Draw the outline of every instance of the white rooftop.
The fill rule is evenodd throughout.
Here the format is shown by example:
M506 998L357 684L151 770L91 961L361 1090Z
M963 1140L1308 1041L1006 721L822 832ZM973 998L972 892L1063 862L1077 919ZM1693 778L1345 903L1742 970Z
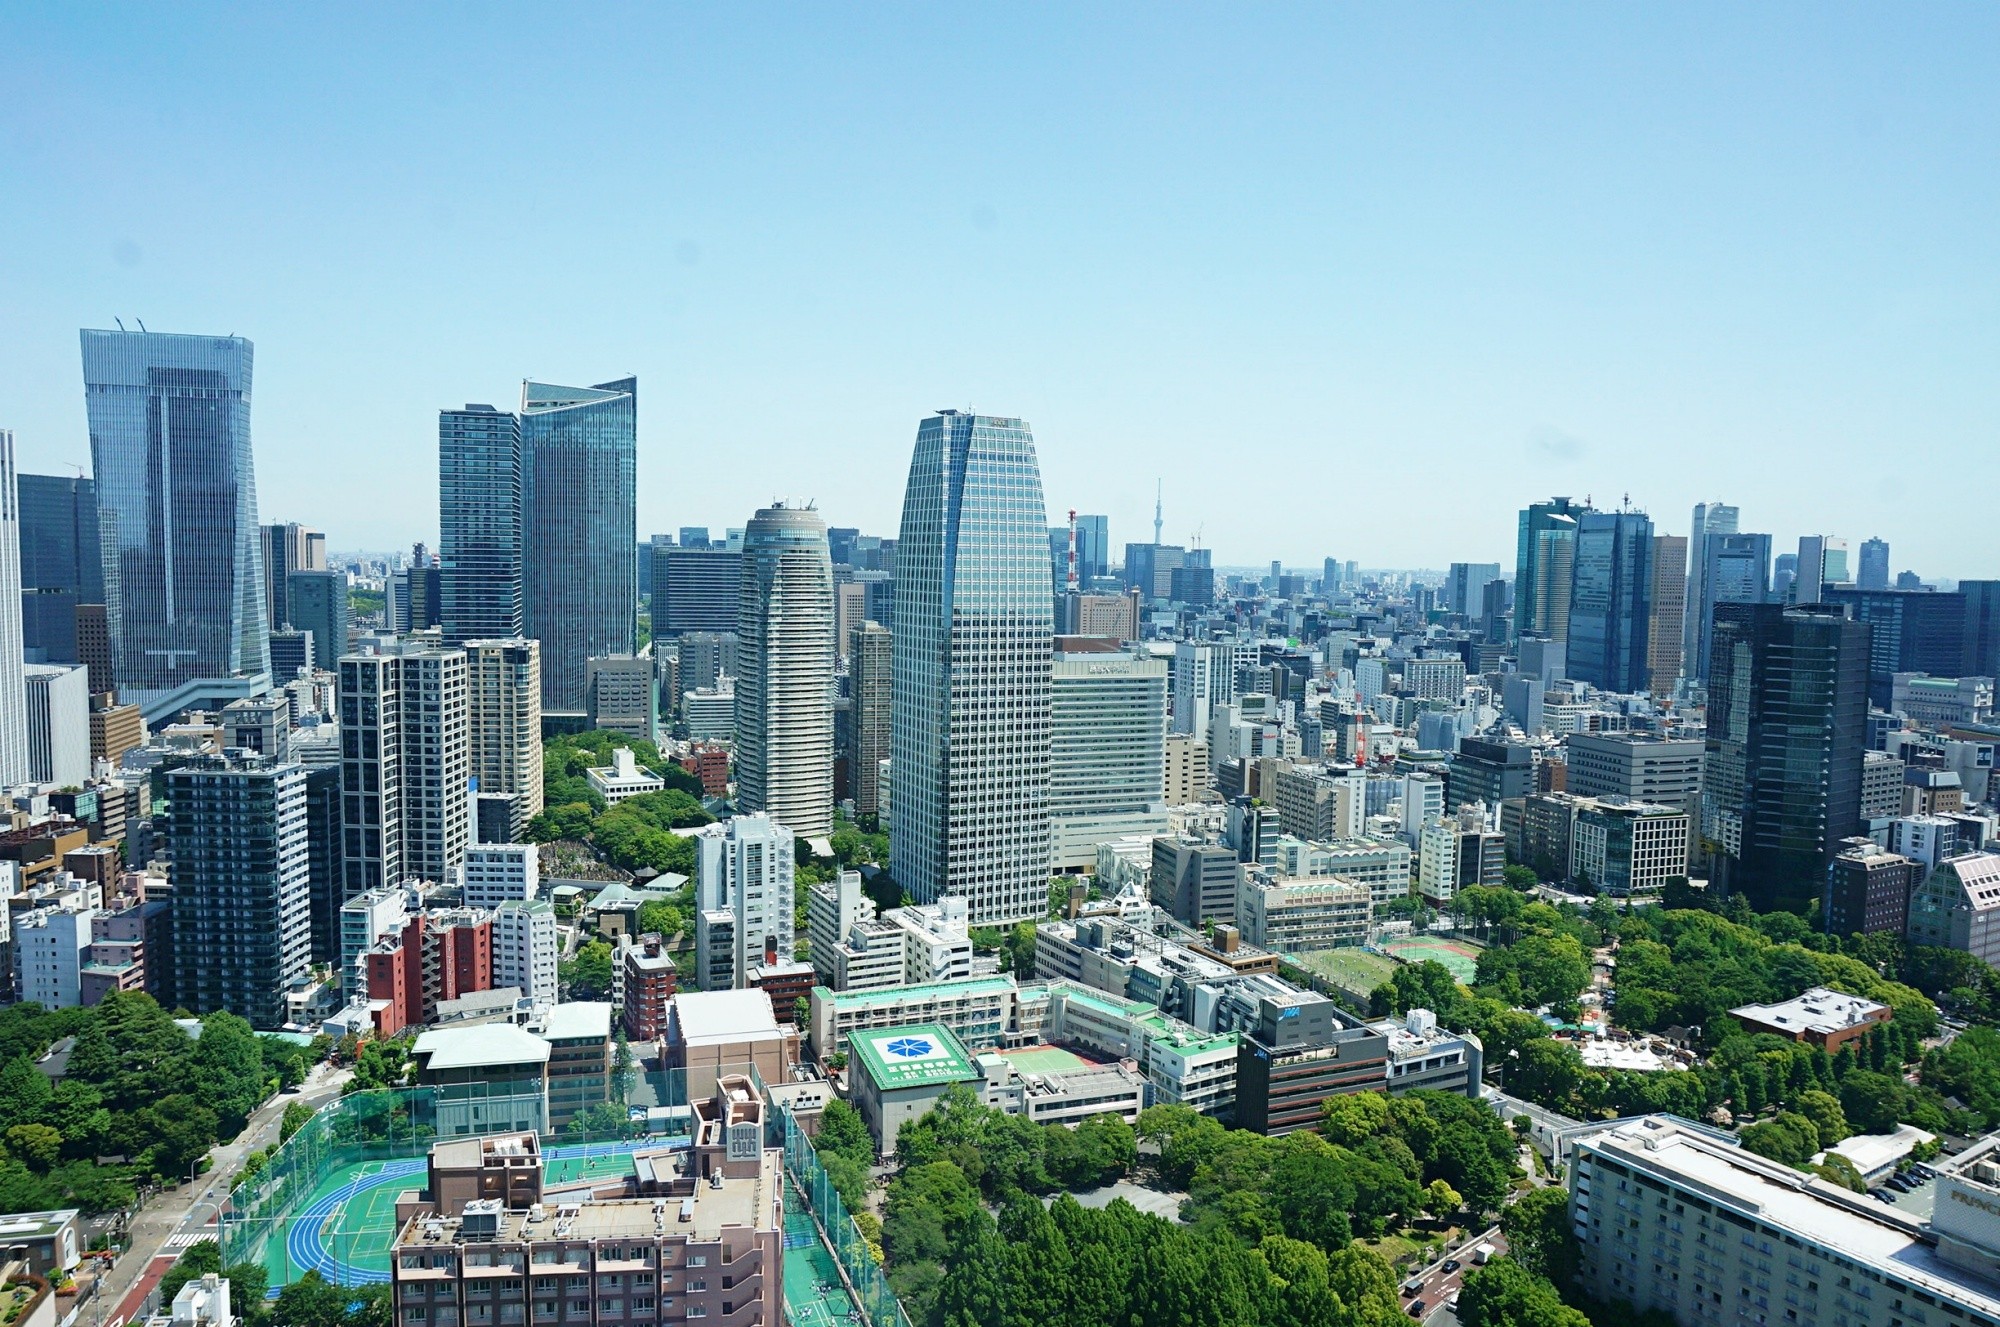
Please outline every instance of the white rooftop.
M1815 987L1788 1001L1770 1005L1751 1004L1731 1010L1731 1015L1790 1030L1833 1033L1861 1025L1889 1006L1865 998Z
M542 1036L551 1040L597 1037L609 1040L611 1033L612 1005L604 1002L569 1002L555 1005L549 1012L544 1023Z
M683 1042L690 1045L738 1040L779 1032L769 995L761 989L747 989L681 993L674 997L674 1011Z
M457 1028L432 1029L420 1035L413 1048L413 1054L420 1057L428 1055L428 1068L433 1071L501 1064L546 1063L551 1054L549 1042L518 1027L504 1023Z

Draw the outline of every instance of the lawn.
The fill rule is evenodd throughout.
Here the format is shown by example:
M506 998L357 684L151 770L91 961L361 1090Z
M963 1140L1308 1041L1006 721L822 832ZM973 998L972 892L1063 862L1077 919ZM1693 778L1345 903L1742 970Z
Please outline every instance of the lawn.
M1379 985L1389 980L1397 966L1396 961L1385 955L1370 953L1357 948L1346 948L1291 955L1291 959L1301 967L1361 997L1365 997Z

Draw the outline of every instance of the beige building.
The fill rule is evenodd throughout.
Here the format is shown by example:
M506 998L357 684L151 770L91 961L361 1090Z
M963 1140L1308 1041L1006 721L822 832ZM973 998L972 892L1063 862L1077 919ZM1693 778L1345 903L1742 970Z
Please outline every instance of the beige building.
M1207 743L1201 735L1170 733L1165 738L1164 753L1165 787L1164 800L1169 807L1181 806L1207 800L1213 796L1209 775Z
M543 809L540 656L540 642L529 638L469 640L464 647L467 655L470 768L482 794L506 794L514 798L509 822L517 840L528 821Z

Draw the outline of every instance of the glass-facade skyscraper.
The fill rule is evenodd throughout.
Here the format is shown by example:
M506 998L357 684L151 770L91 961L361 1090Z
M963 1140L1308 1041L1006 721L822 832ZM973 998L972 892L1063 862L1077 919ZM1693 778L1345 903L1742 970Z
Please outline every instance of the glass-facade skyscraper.
M29 749L25 663L22 641L20 555L20 525L12 430L0 429L0 787L25 782L29 775Z
M525 382L521 415L521 493L525 634L541 641L544 710L583 712L587 697L586 664L591 656L634 653L637 603L636 554L636 378L626 378L588 388Z
M1713 602L1707 585L1709 537L1735 533L1738 529L1739 508L1721 503L1696 503L1692 510L1689 540L1689 562L1683 630L1684 671L1689 678L1698 679L1706 674L1705 635L1707 611Z
M1515 636L1539 635L1560 641L1566 639L1577 519L1589 507L1563 495L1533 504L1519 513L1515 589Z
M833 576L825 523L809 508L777 505L757 511L747 526L741 558L734 734L739 811L764 812L799 836L829 835L833 828L834 722L832 699L836 654Z
M1053 608L1050 592L1046 514L1033 435L1023 420L945 411L921 421L908 477L897 550L892 695L892 871L920 902L948 894L966 897L974 925L999 925L1039 916L1045 911L1051 847L1048 799Z
M1695 629L1695 648L1686 661L1689 676L1698 680L1707 678L1712 643L1713 618L1717 605L1727 603L1762 603L1771 599L1771 535L1751 532L1718 532L1711 529L1704 541L1703 569L1700 581L1702 600L1689 606Z
M1651 520L1641 512L1589 512L1580 513L1575 533L1566 656L1568 676L1615 693L1646 691L1650 683L1649 643L1652 612L1654 538Z
M441 627L446 644L459 645L470 639L519 637L523 632L522 451L520 418L489 405L469 404L461 410L440 410L439 425Z
M265 590L250 429L253 346L244 338L84 329L80 334L88 419L102 543L104 592L119 690L153 720L196 703L213 705L269 687Z
M18 476L23 642L30 661L55 664L83 662L77 637L77 606L104 602L95 489L91 479L64 476L22 475Z

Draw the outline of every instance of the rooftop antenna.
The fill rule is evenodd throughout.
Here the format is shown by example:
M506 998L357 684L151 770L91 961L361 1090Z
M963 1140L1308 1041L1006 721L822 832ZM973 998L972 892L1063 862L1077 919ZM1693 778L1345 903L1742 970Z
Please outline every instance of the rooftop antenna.
M1162 532L1161 481L1156 478L1156 504L1154 524L1154 543L1156 547L1160 544Z
M147 332L143 324L143 320L135 317L135 321L137 322L142 333Z
M1078 593L1079 583L1077 568L1077 513L1075 509L1068 509L1068 537L1066 587L1067 592L1073 595Z
M122 320L114 316L114 320L118 325L121 332L125 331L122 322Z

